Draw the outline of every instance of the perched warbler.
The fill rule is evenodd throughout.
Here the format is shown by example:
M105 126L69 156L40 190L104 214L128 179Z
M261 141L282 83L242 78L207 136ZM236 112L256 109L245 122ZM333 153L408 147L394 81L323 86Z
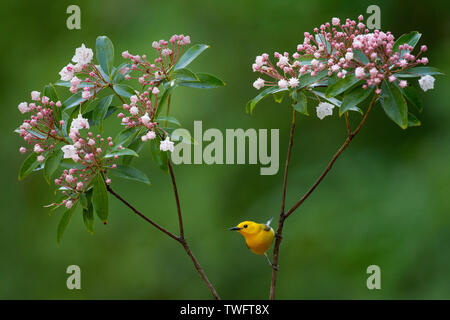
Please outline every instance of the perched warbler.
M266 253L268 251L272 244L275 234L274 230L270 226L272 218L264 224L251 221L244 221L240 223L235 227L228 229L231 231L238 231L245 239L248 248L255 254L264 255L269 263L273 268L277 269L277 267L272 264Z

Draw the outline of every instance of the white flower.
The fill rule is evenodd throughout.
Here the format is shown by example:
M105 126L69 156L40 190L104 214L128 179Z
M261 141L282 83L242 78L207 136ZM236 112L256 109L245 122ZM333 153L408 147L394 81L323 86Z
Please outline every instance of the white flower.
M32 91L31 94L31 99L35 101L40 101L40 92L36 91Z
M172 54L172 50L168 48L164 48L166 49L163 49L161 53L162 53L163 56L167 56L171 54Z
M77 78L79 77L74 76L70 81L71 85L75 87L76 87L81 83L81 79Z
M62 81L69 81L73 78L74 74L74 71L73 67L74 67L70 62L67 66L63 67L63 68L59 73L60 76Z
M134 116L138 114L139 113L139 109L135 106L132 106L129 110L130 114Z
M363 67L357 67L355 70L355 77L359 79L364 79L365 75L365 71Z
M332 19L332 25L335 26L339 25L340 23L340 19L335 17L333 18Z
M27 103L25 102L21 102L18 106L19 111L23 114L30 111L30 108L29 108Z
M289 65L289 61L288 57L282 56L280 56L279 60L280 61L276 64L280 67Z
M40 154L37 158L37 161L42 163L45 159L45 157L41 155Z
M143 124L147 125L150 121L151 120L148 114L149 113L145 113L145 115L140 118Z
M86 100L90 98L91 96L90 91L88 90L84 90L82 93L82 98Z
M164 76L162 72L160 71L156 71L154 75L156 80L161 80L163 77Z
M159 42L155 41L153 41L152 46L152 47L156 49L160 48L160 46Z
M39 144L35 144L34 148L34 152L36 153L40 153L44 152L44 148L43 150L42 148Z
M167 136L165 140L160 142L160 150L163 151L168 151L173 152L174 148L174 142L170 141L170 138Z
M321 102L316 109L317 115L318 118L322 120L323 118L327 116L332 115L333 111L334 105L325 102Z
M152 94L155 95L156 95L160 93L159 89L156 87L155 86L152 90ZM173 86L172 83L171 86Z
M299 81L298 78L294 77L293 77L289 79L289 85L291 88L295 88L299 85Z
M90 128L89 124L88 119L84 118L83 117L81 113L79 113L78 117L74 119L73 120L71 124L70 131L72 131L72 129L78 130L81 129L88 129Z
M281 88L287 88L288 86L288 82L284 79L282 79L278 81L278 86Z
M73 204L74 203L70 200L69 200L65 203L65 207L69 209L72 208Z
M260 78L258 78L258 79L254 81L253 86L255 88L258 90L262 88L263 86L264 88L264 80Z
M78 48L76 48L75 54L72 59L72 61L77 63L81 65L82 66L86 65L90 63L93 57L93 53L92 49L88 48L87 49L83 43L82 46Z
M66 159L73 159L76 155L78 158L77 149L72 145L66 145L61 148L62 152L63 150L64 156L62 156Z
M347 52L345 55L345 59L348 61L352 60L354 56L352 52Z
M136 104L138 101L138 97L136 95L132 95L130 98L131 103L129 104L133 105L137 105Z
M423 91L428 91L426 90L434 89L434 83L435 79L434 77L429 75L424 75L426 76L422 76L418 81L420 86Z
M149 131L146 135L146 136L149 140L153 140L156 136L155 132L153 131Z
M313 67L317 67L319 65L320 61L316 59L312 59L314 60L311 60L311 64Z

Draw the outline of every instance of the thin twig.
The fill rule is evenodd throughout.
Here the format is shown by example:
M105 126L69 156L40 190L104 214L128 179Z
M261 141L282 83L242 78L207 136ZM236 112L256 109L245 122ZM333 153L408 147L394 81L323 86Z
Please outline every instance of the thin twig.
M290 134L289 143L286 161L285 168L283 186L282 200L278 226L276 233L276 238L274 247L272 263L275 268L272 269L272 278L271 282L270 295L269 297L272 301L275 297L275 291L277 275L278 267L278 253L282 238L282 233L285 217L284 210L285 212L285 201L287 186L288 171L290 160L290 156L293 145L293 137L295 126L295 120L296 112L294 109L293 111Z
M180 238L184 239L184 231L182 218L181 209L178 193L174 174L172 166L170 160L169 156L167 161L172 183L174 193L177 207L178 218L179 226Z

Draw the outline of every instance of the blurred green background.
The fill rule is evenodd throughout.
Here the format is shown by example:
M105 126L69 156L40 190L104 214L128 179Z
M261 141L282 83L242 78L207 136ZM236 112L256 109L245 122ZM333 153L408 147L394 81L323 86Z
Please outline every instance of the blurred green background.
M24 157L17 151L23 140L12 131L23 121L16 105L29 99L29 93L59 79L58 71L71 60L75 48L83 43L94 49L96 36L106 34L115 43L117 65L123 50L152 56L151 42L178 33L190 34L193 42L211 44L210 48L192 64L192 70L212 73L226 81L227 87L213 90L178 88L173 98L172 113L190 130L194 120L203 120L203 128L280 128L280 171L274 176L259 176L260 165L181 165L175 167L187 235L192 249L222 297L229 299L264 299L268 297L271 271L263 257L250 253L240 235L229 232L228 228L246 219L263 222L280 212L282 173L287 145L291 108L287 102L279 105L268 99L258 106L253 117L245 114L245 103L257 93L251 85L257 75L250 70L255 57L262 52L287 51L292 53L306 32L334 17L355 18L373 3L381 7L382 29L392 31L396 36L414 30L422 32L421 44L428 44L430 64L449 74L450 32L448 1L361 1L344 3L340 1L134 1L9 1L2 1L0 54L3 76L0 80L2 132L1 150L0 299L209 299L210 295L181 246L136 216L111 196L110 222L105 227L96 221L94 236L84 229L80 211L73 219L59 248L56 242L56 228L60 213L50 217L44 205L52 202L54 197L41 174L34 174L21 183L17 182L17 171ZM277 297L281 299L405 299L450 299L450 130L449 77L438 77L434 90L424 93L425 109L420 116L423 126L403 131L385 116L381 108L376 108L363 129L318 189L286 223L280 257ZM307 190L345 138L345 124L336 114L321 121L315 116L299 117L288 185L287 204L288 208ZM153 185L149 187L115 178L114 188L156 221L176 231L176 210L169 178L153 164L147 145L135 165L149 175ZM372 264L380 265L382 274L382 290L369 291L366 286L366 268ZM66 289L66 267L72 264L80 265L82 272L82 290ZM68 30L66 9L71 3L81 6L81 30ZM117 125L117 119L111 118L110 123ZM359 116L352 115L354 124Z

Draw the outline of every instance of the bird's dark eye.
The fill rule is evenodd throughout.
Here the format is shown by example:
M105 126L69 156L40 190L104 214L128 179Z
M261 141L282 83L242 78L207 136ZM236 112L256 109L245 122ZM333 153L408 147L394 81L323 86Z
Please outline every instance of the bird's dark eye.
M247 228L249 226L246 224L242 227Z

